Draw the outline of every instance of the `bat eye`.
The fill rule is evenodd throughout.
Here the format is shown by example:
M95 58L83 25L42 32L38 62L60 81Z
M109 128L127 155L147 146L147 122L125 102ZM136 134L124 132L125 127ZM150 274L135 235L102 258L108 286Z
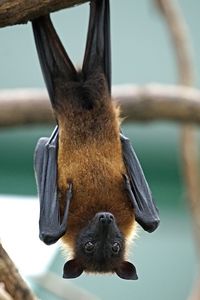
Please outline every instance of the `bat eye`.
M94 250L94 243L90 241L86 243L84 249L85 247L85 252L88 253L92 253Z
M114 254L118 254L120 250L120 244L116 242L112 245L112 250Z

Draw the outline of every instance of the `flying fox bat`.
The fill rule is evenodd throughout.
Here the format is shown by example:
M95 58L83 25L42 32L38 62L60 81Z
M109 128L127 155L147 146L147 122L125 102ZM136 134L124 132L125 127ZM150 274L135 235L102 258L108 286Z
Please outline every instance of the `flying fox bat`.
M35 19L32 23L36 46L43 74L57 123L55 130L50 138L41 138L36 146L35 159L35 170L40 202L40 218L39 222L40 238L48 245L54 243L61 238L64 245L71 249L72 257L64 265L63 278L76 278L84 272L104 273L111 272L124 279L137 279L136 269L132 263L126 260L127 244L135 231L137 222L148 232L154 231L159 223L158 211L155 205L148 185L137 157L128 139L123 134L120 128L119 110L111 98L111 58L110 35L110 19L109 0L92 0L90 4L90 15L87 39L83 64L81 72L76 70L62 45L50 19L49 15Z

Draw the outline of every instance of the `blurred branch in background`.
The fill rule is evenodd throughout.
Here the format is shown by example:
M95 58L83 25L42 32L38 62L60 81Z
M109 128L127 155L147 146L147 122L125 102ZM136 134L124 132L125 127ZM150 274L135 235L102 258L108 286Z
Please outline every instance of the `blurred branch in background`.
M199 277L197 282L196 283L196 284L193 289L192 293L189 298L188 300L197 300L197 299L199 300L200 298L200 277Z
M0 300L13 300L13 298L5 291L5 287L3 283L0 283Z
M52 272L47 272L47 273L40 275L31 277L34 281L34 282L47 291L51 294L55 295L58 298L64 300L98 300L100 299L96 296L90 293L84 289L79 287L76 283L76 285L71 282L66 280Z
M177 65L179 76L179 84L187 86L194 86L195 70L193 60L191 43L187 29L187 25L176 0L155 0L167 24L175 51L177 60ZM192 210L193 219L195 232L197 241L198 251L200 255L200 194L199 181L200 177L199 175L198 152L198 148L195 128L191 125L185 125L182 129L181 144L181 148L183 160L183 166L188 197L190 206ZM196 293L196 289L192 296L192 300L199 300L199 293Z
M23 23L27 23L28 21L45 14L65 8L66 8L79 4L81 4L88 1L89 0L42 0L44 1L38 0L31 1L27 0L1 0L0 3L0 27L2 27Z
M122 117L125 117L125 121L142 121L165 120L169 120L179 122L183 122L200 123L200 90L182 86L177 86L154 84L149 84L144 86L128 85L115 86L113 89L113 97L121 105L122 113ZM54 120L49 99L46 91L42 89L16 89L12 90L0 90L0 127L7 127L28 124L40 124L53 123Z
M3 283L5 288L0 287L0 299L5 300L37 300L37 298L33 295L31 291L20 275L14 264L4 249L1 243L0 244L0 283Z

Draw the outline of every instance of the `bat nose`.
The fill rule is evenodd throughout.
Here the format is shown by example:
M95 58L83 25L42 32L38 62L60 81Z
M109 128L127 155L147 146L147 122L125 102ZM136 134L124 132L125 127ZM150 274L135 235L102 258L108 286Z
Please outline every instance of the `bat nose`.
M100 213L96 214L98 215L99 222L103 224L109 224L113 222L114 221L114 217L111 213L105 212Z

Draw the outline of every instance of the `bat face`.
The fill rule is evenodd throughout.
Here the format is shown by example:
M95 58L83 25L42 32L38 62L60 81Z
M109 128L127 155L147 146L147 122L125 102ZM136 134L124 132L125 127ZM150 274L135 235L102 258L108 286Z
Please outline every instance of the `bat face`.
M77 239L75 254L76 258L66 263L64 267L64 278L74 278L80 275L83 271L90 272L96 272L100 273L111 272L116 272L119 277L126 279L137 279L137 276L135 268L131 263L124 261L124 257L125 243L124 238L117 225L114 217L111 213L107 212L99 212L95 216L89 223L80 233Z
M115 219L113 215L107 212L101 212L96 214L87 227L82 230L77 240L76 251L76 255L81 258L84 262L85 268L89 271L103 272L110 271L111 265L114 266L118 261L123 259L124 253L124 240L115 221Z

